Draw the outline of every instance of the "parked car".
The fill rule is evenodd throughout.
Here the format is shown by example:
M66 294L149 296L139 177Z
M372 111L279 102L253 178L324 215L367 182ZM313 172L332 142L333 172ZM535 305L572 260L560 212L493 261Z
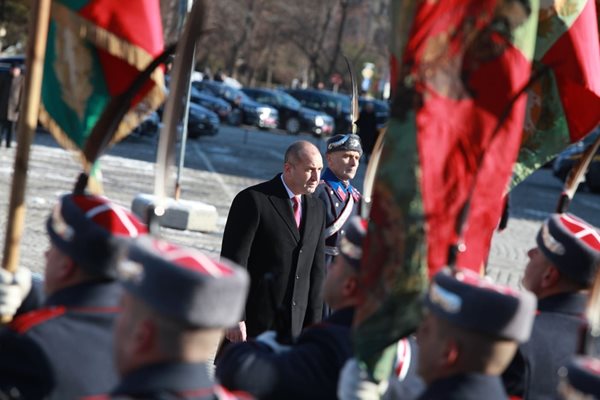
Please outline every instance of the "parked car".
M216 113L219 117L220 121L227 121L231 113L232 109L231 105L226 101L220 98L214 96L207 92L198 90L192 86L190 93L190 101L194 103L202 106Z
M191 102L189 103L188 126L188 137L193 139L194 138L205 135L213 136L217 134L219 130L220 124L218 115L208 109Z
M380 129L386 124L389 117L390 109L389 111L389 106L388 102L383 100L360 97L359 100L359 107L361 111L365 104L369 102L373 104L376 116L377 127Z
M189 103L188 126L188 137L193 139L205 135L213 136L217 134L220 126L219 117L213 112L197 104L191 102ZM160 119L163 113L162 107L150 114L145 118L139 126L134 129L132 133L139 135L154 135L159 133L160 125Z
M260 88L245 88L241 90L255 101L269 105L277 109L279 116L279 128L283 129L292 134L297 134L301 132L306 132L318 136L330 135L333 131L334 127L334 123L333 118L323 112L304 107L300 102L290 95L281 90Z
M203 80L205 81L192 82L192 86L200 90L205 90L229 102L232 107L232 111L230 115L229 122L234 125L243 124L255 126L265 129L272 129L277 128L279 116L276 109L268 105L256 102L246 95L243 91L219 82Z
M348 133L351 129L351 104L349 96L329 91L313 89L285 89L285 92L291 95L295 98L305 107L324 112L331 116L334 120L335 127L334 130L335 133Z
M574 164L580 159L584 152L594 141L600 134L600 128L589 134L582 140L569 146L557 156L553 164L553 175L564 181L567 177ZM591 191L600 193L600 147L589 164L585 177L585 183Z
M133 129L132 133L141 136L153 136L157 134L159 130L160 126L160 117L157 111L153 111L144 117L142 121L137 127Z

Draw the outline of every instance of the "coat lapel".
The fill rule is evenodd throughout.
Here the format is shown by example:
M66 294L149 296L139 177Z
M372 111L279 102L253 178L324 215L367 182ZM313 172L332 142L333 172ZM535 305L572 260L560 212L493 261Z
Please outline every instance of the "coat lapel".
M283 219L288 228L294 237L296 241L300 241L300 233L296 225L291 206L291 203L288 197L280 177L279 176L275 178L279 182L274 182L279 188L273 196L270 196L270 200L279 216Z

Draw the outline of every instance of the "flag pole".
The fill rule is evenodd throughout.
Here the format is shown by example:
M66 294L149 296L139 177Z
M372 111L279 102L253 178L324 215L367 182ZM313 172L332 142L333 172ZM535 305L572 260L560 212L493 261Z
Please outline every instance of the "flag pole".
M20 113L17 125L17 145L14 166L14 170L8 214L8 218L2 263L2 268L12 272L17 269L19 260L19 246L24 226L25 212L25 192L30 149L38 119L41 91L41 87L50 13L51 0L38 0L33 3L32 17L30 23L29 37L26 56L26 72L23 91L20 101Z

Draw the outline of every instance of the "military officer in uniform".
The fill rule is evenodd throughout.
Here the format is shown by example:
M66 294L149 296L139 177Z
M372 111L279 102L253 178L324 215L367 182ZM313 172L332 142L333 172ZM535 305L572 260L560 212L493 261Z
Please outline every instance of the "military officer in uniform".
M211 359L225 328L236 324L243 312L249 286L249 277L245 270L231 264L217 261L196 250L186 249L160 240L147 237L130 245L127 261L121 264L121 275L125 290L121 302L122 311L115 324L115 349L116 363L121 379L109 396L90 397L97 400L102 398L169 399L238 399L216 383L210 375Z
M46 253L45 278L44 282L47 298L42 308L19 316L0 332L0 391L25 399L74 399L109 389L116 383L117 377L111 354L113 322L117 314L121 287L116 281L118 259L123 252L125 240L147 233L146 227L127 211L102 197L87 195L64 195L47 220L47 229L50 239L50 246Z
M507 398L500 376L513 357L519 343L527 341L531 332L536 304L536 298L529 292L517 292L507 287L498 286L470 271L458 271L453 274L443 270L434 277L425 299L425 303L427 311L417 331L417 342L419 346L418 371L428 387L418 399L503 400Z
M543 223L537 235L537 246L528 251L529 260L522 281L523 287L534 293L538 300L538 309L530 341L520 347L512 363L503 376L508 393L515 398L537 399L546 398L555 398L558 381L557 371L569 361L579 348L580 334L584 322L583 317L588 299L588 290L591 286L600 265L600 232L588 223L571 214L554 214Z
M334 257L339 254L339 241L343 231L343 226L350 217L359 213L361 195L358 190L351 185L351 180L355 177L363 151L362 149L360 137L354 134L340 134L332 137L327 141L326 155L327 163L327 168L323 171L319 185L315 193L324 203L326 212L325 243L326 265L330 265Z

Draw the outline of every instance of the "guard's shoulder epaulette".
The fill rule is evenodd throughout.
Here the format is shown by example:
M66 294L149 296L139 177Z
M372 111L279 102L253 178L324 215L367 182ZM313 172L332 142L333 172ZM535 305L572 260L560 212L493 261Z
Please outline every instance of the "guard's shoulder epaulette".
M66 307L62 306L53 306L51 307L46 307L36 310L31 311L19 316L11 322L9 326L11 330L22 334L34 327L40 324L63 315L66 311Z

